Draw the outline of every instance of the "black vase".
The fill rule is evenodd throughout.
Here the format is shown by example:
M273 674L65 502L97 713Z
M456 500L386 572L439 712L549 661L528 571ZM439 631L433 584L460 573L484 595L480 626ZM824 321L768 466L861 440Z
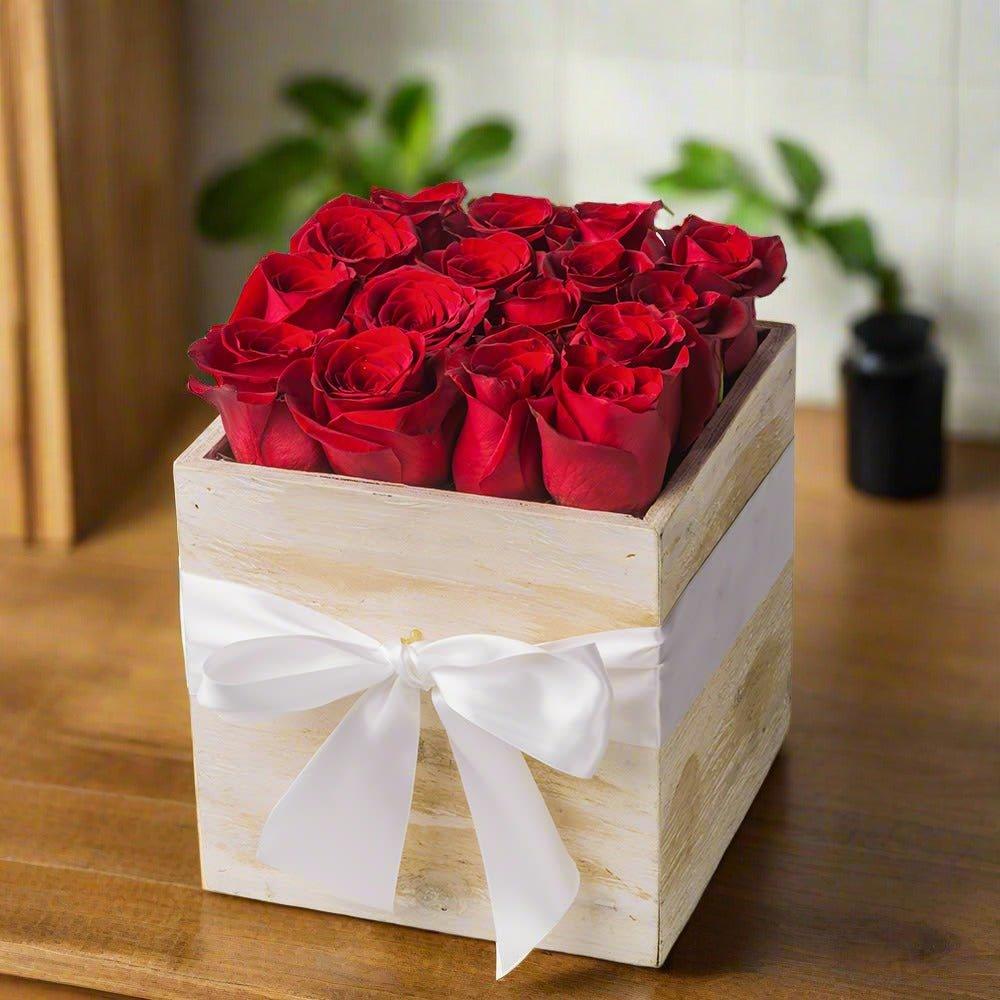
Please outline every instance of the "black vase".
M939 492L943 477L943 443L942 426L946 365L931 340L933 324L929 318L914 314L881 312L872 314L853 324L853 343L842 364L846 403L849 479L856 488L870 494L893 497L916 497Z

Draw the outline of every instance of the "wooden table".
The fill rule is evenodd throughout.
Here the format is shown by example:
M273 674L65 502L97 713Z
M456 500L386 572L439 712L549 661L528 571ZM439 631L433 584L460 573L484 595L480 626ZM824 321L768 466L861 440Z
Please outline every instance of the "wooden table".
M852 494L843 483L840 423L832 413L799 413L795 674L792 728L782 754L662 971L537 952L498 986L492 982L492 944L204 893L200 890L187 710L177 629L175 550L167 463L105 530L70 554L0 550L0 972L137 996L184 998L317 997L711 997L988 997L1000 989L997 959L1000 671L1000 450L968 445L954 448L951 489L943 499L895 504ZM0 976L0 997L72 997L92 994Z

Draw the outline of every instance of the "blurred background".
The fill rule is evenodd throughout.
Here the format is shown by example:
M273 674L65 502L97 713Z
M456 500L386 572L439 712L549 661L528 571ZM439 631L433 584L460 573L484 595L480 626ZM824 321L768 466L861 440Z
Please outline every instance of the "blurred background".
M717 178L677 184L692 137L737 158L755 193L785 203L786 212L753 212L747 228L781 232L789 247L789 280L763 304L764 316L797 324L799 403L833 406L840 396L840 363L853 321L875 307L870 271L888 262L902 278L907 308L932 320L950 371L944 425L952 435L994 440L1000 433L1000 293L997 264L1000 65L1000 5L994 0L515 0L132 0L5 0L8 149L6 325L23 333L5 337L1 370L21 395L9 393L0 461L21 477L20 498L14 497L15 474L0 477L0 525L24 525L39 538L77 535L101 517L107 485L139 474L183 399L184 348L210 324L224 320L254 259L281 240L251 233L238 240L205 238L194 227L199 193L265 147L309 130L309 113L281 93L291 82L319 74L345 82L370 103L349 111L361 136L402 82L421 80L434 90L429 122L440 144L476 121L501 119L514 129L512 149L468 171L472 194L501 190L547 195L558 202L665 199L679 218L688 212L725 217L733 205L733 185ZM871 267L812 238L796 239L803 201L828 221L863 219ZM778 136L810 156L795 176L773 147ZM309 183L294 195L299 218L311 207ZM29 81L48 67L48 96ZM40 289L62 288L60 309ZM42 354L65 338L59 361ZM809 192L816 169L823 183Z

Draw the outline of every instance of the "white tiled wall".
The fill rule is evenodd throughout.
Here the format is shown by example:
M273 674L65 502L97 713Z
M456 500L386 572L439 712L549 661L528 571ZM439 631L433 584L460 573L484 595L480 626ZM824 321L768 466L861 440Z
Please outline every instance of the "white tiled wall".
M730 143L760 163L763 175L781 181L769 152L769 137L780 133L802 139L820 153L833 179L824 203L831 211L863 209L874 217L885 246L904 267L914 305L938 316L940 343L953 365L949 421L955 431L1000 436L1000 209L1000 0L319 0L188 0L194 180L294 122L273 97L282 80L309 69L348 73L381 93L403 73L430 74L439 86L445 129L479 113L502 111L518 119L521 138L517 161L479 183L482 189L539 191L561 200L640 198L647 194L642 178L671 162L678 139L697 133ZM764 305L763 314L799 325L799 396L807 401L833 401L837 392L837 365L849 319L869 302L864 282L844 279L822 253L790 245L790 280ZM200 249L201 317L206 324L225 315L254 251ZM674 205L678 211L720 209L705 200Z

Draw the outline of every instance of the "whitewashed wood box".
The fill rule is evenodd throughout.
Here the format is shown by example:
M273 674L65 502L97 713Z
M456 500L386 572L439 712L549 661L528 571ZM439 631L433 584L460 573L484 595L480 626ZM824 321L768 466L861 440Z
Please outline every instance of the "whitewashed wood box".
M419 629L429 639L485 631L538 643L608 629L660 625L708 555L780 459L790 463L794 393L794 328L766 323L767 336L701 436L643 518L371 482L326 474L289 472L220 461L226 443L217 420L175 462L180 568L257 587L317 608L385 642ZM580 895L541 947L649 966L661 965L687 921L764 779L789 727L792 605L791 559L659 750L612 742L593 779L577 779L528 762L581 878ZM381 920L386 915L353 907L255 860L257 841L268 812L349 707L350 700L268 724L233 723L191 701L203 887L207 890ZM401 924L487 939L494 937L490 907L472 822L443 729L425 694L415 791L392 921Z

